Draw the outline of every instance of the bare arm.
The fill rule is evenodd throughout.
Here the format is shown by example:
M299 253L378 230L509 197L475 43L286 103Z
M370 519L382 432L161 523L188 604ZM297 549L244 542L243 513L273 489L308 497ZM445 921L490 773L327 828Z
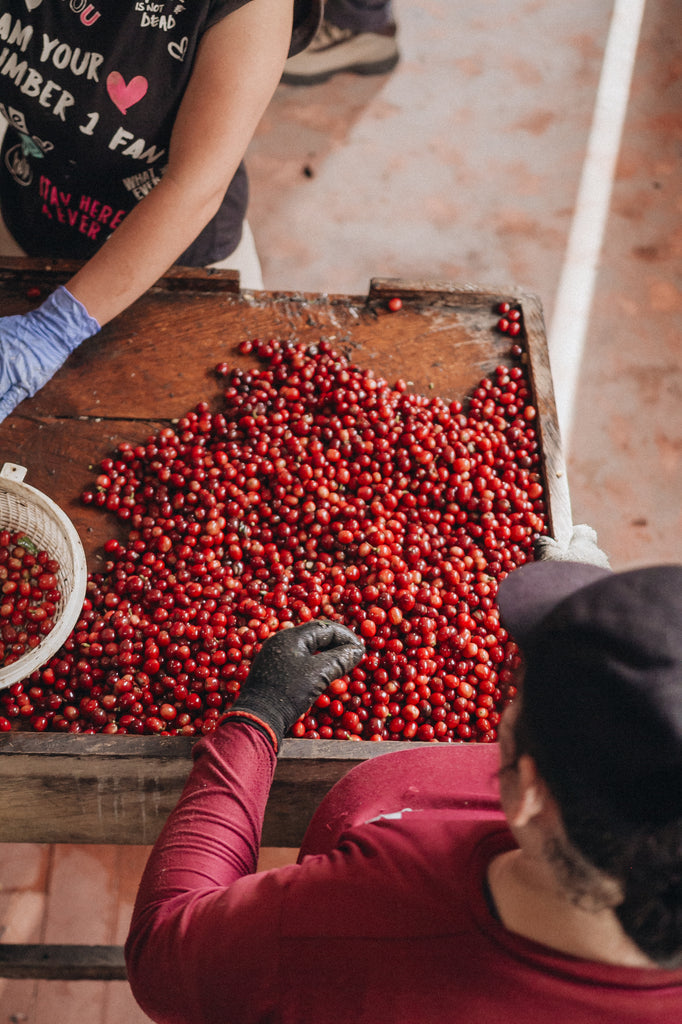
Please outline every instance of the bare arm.
M217 211L259 121L279 81L291 38L293 0L252 0L207 31L200 44L193 72L176 120L170 144L168 169L160 183L132 210L104 246L72 278L66 287L102 326L137 299L172 265Z

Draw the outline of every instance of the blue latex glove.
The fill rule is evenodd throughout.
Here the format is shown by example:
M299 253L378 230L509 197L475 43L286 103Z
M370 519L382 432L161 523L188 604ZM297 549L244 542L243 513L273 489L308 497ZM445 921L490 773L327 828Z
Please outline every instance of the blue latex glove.
M64 286L59 286L38 309L25 314L0 318L0 422L12 412L17 404L36 393L58 370L72 351L86 339L100 330L100 325Z

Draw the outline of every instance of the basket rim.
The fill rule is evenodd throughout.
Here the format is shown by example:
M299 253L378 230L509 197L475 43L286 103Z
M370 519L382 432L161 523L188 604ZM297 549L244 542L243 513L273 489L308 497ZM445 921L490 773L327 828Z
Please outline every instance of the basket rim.
M87 567L84 549L79 535L71 520L57 504L43 492L19 479L5 475L5 470L9 464L5 464L0 472L0 489L13 493L28 504L32 503L58 523L66 541L73 570L73 586L60 615L52 629L37 646L22 656L15 662L0 668L0 690L23 679L46 664L62 645L72 630L81 613L87 586ZM14 469L24 469L17 465Z

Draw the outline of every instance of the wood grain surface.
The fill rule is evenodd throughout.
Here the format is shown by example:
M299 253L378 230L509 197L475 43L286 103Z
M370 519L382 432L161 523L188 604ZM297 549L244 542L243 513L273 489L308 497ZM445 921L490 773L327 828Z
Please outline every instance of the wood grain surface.
M435 282L374 279L365 296L242 292L234 272L175 271L167 276L121 316L80 347L47 385L0 424L0 461L27 466L26 482L48 494L71 517L82 538L91 572L102 564L101 546L108 537L124 535L115 516L79 504L80 492L93 481L98 463L122 441L138 444L203 401L218 410L221 400L221 381L214 371L219 361L244 368L256 363L236 350L240 342L256 338L292 339L314 344L326 338L351 360L393 383L402 377L412 392L464 401L481 380L501 364L511 365L510 339L496 331L495 305L504 298L521 308L527 369L537 407L550 528L555 537L565 536L571 529L570 503L557 422L541 306L535 296ZM0 790L3 802L0 841L24 842L147 843L153 841L178 796L190 763L191 741L182 738L75 736L24 733L0 735ZM288 740L280 758L265 825L264 845L296 847L321 796L355 763L402 745L392 743ZM27 260L0 262L0 314L26 311L73 272L74 265ZM386 302L394 295L402 298L402 310L391 314Z

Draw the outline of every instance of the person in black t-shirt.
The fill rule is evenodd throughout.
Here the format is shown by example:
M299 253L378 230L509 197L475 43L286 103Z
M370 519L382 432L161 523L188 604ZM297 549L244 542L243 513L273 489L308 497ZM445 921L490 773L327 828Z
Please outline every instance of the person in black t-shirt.
M307 44L319 23L321 0L31 0L5 0L0 15L0 114L7 124L0 157L0 214L12 239L27 255L84 260L82 268L38 308L25 315L0 318L0 420L45 384L75 348L144 293L172 264L209 265L228 257L239 243L247 196L242 156L278 82L287 57Z

